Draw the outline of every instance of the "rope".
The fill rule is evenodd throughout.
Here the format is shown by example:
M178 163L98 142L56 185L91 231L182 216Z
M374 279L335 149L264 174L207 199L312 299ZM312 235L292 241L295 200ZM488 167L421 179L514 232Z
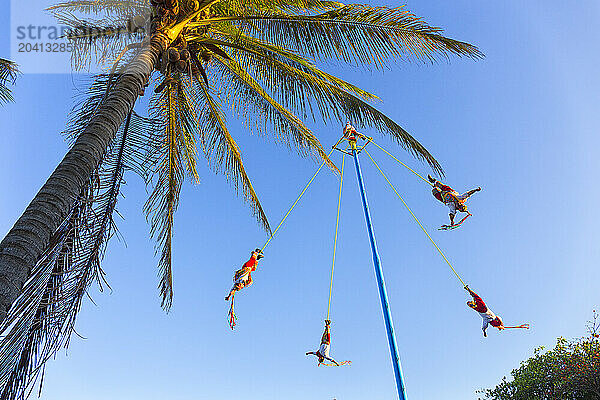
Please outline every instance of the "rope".
M419 220L392 184L366 149L364 150L374 164L390 186L399 198L426 235L442 257L451 269L463 286L466 286L465 282L461 278L445 255L432 238Z
M273 232L270 237L260 250L264 250L273 238L276 233L283 224L291 212L299 201L303 195L315 178L325 164L324 160L315 173L301 192L299 196L285 215L277 227ZM327 155L328 158L333 153L334 149Z
M372 140L371 139L371 143L372 143L391 157L399 163L409 170L418 177L427 183L428 185L432 186L432 185L428 180L424 178L419 174L404 163L390 153L382 147Z
M342 196L343 176L344 172L345 154L343 154L342 157L341 171L339 189L337 212L335 231L334 240L333 253L333 257L331 271L330 283L328 304L327 313L327 320L329 320L330 314L330 309L331 303L333 282L334 274L334 270L336 254L337 241L338 235L338 231L340 216L341 200Z

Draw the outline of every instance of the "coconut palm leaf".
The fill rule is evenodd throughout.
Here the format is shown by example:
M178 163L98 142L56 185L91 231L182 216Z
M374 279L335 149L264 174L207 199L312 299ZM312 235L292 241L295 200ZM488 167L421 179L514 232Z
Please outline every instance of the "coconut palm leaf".
M373 7L366 5L346 5L315 15L292 15L267 11L262 15L239 15L227 17L215 17L211 22L234 23L250 35L290 50L298 51L320 60L335 59L362 65L372 65L377 68L384 68L389 59L414 59L431 62L454 55L480 58L484 55L474 46L467 43L447 38L442 35L443 30L429 25L408 11L403 6L395 8ZM210 23L208 20L189 24L192 26Z
M113 218L125 170L136 169L140 159L144 159L145 152L140 152L138 145L152 139L145 135L148 129L133 128L131 113L128 119L109 148L101 167L88 183L72 212L55 234L47 251L34 268L21 296L17 299L9 315L0 326L0 332L5 333L0 340L0 399L13 399L23 395L43 370L43 366L62 346L67 348L83 298L92 282L97 282L101 290L106 284L100 264L109 239L118 232Z
M122 17L129 17L140 14L148 14L152 11L148 1L132 0L77 0L59 3L47 8L48 11L55 12L60 12L77 13L97 15L116 15Z
M293 144L302 156L312 152L318 159L322 159L333 169L337 169L328 157L321 144L311 131L303 124L299 118L273 99L255 79L234 60L217 59L220 65L214 68L221 67L220 72L227 77L230 81L228 98L232 99L231 104L240 115L247 119L253 119L255 115L260 115L264 120L251 125L261 132L268 131L270 125L274 129L276 138L282 141L288 145Z
M144 26L148 23L146 17L142 14L124 17L120 16L108 17L98 20L83 19L67 12L54 11L53 15L60 24L70 28L66 33L66 37L73 46L71 57L72 65L75 70L81 70L97 64L101 66L112 64L119 54L129 45L142 41L146 34Z
M0 58L0 104L6 103L14 101L11 91L7 86L14 84L19 73L17 66L15 63L9 60Z
M173 292L172 283L172 240L174 229L174 215L179 203L179 196L186 171L185 166L188 145L186 142L191 135L187 132L185 124L180 124L181 118L177 82L167 85L160 95L154 98L151 107L153 118L161 122L156 128L162 133L160 136L162 144L154 182L154 188L144 207L145 212L151 224L151 236L157 240L157 252L160 251L159 270L160 281L159 286L162 301L161 306L168 310L172 303Z

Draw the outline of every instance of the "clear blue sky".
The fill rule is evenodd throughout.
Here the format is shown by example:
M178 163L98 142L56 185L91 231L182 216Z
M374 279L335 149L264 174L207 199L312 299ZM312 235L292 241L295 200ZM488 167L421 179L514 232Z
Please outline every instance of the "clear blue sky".
M371 151L466 280L507 323L530 322L531 331L490 331L487 340L481 336L481 318L465 306L466 293L367 159L362 162L396 327L409 399L476 399L475 390L495 385L538 346L552 346L557 336L581 337L593 308L599 307L598 180L600 78L597 72L600 6L596 0L576 1L489 2L420 0L408 2L408 8L432 24L446 28L446 35L477 44L487 56L483 61L455 60L434 65L394 64L387 73L329 69L381 96L379 107L419 139L445 167L448 183L462 191L480 185L484 189L469 201L474 215L460 231L438 232L435 228L447 219L446 209L431 197L428 187L375 149ZM76 327L85 340L75 337L69 350L48 363L43 400L154 399L391 399L397 396L354 171L347 169L332 310L332 356L353 361L351 368L318 368L303 352L317 348L326 311L338 180L330 173L322 173L269 247L254 277L255 284L237 296L238 327L233 334L226 323L227 303L222 299L231 285L231 274L266 237L223 178L203 169L201 185L186 185L176 220L174 252L175 300L169 315L160 310L153 245L141 209L147 194L139 178L129 175L119 209L126 219L118 224L127 244L112 240L104 265L113 293L92 293L97 307L87 300ZM3 131L0 141L0 233L8 230L68 148L59 134L73 101L74 82L82 78L66 74L25 74L15 88L16 103L0 108ZM317 166L262 138L248 136L233 120L230 127L244 150L245 163L274 226ZM341 125L310 124L327 146L341 134ZM397 148L393 151L424 174L428 170ZM6 34L2 33L0 56L9 56ZM8 15L1 14L3 32L8 28Z

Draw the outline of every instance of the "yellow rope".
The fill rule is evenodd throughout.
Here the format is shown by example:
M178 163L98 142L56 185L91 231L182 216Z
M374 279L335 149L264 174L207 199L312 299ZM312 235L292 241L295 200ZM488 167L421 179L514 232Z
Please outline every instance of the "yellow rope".
M426 179L409 167L404 163L390 153L372 140L371 139L371 143L372 143L380 149L390 156L399 163L405 167L409 170L414 174L431 186L432 184Z
M276 233L285 221L289 215L301 198L307 189L313 181L324 165L325 165L326 161L323 161L322 163L315 173L301 192L299 196L285 215L279 224L273 232L270 237L260 250L264 250L273 238ZM329 157L333 153L334 149L326 156Z
M335 231L334 239L333 256L330 281L329 296L327 314L327 320L329 320L331 303L333 282L335 261L336 255L336 250L338 234L338 230L340 217L340 213L342 193L343 177L344 172L345 154L343 154L342 157L341 171L339 189L337 212Z
M435 242L424 227L398 192L380 168L379 166L371 156L366 149L364 150L374 164L390 186L399 198L415 220L432 243L456 276L462 284L464 286L466 286L465 282L461 278L447 258L442 251Z

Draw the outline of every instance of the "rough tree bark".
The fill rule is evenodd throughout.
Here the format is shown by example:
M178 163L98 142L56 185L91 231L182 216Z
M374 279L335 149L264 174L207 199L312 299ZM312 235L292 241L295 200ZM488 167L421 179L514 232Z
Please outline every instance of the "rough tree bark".
M18 220L0 244L0 323L5 318L12 304L20 294L25 283L29 277L32 268L37 262L49 243L52 236L67 216L78 197L94 172L98 167L104 153L131 109L153 70L160 53L166 48L168 39L161 35L154 35L149 41L145 42L140 51L118 78L105 100L99 107L96 114Z

